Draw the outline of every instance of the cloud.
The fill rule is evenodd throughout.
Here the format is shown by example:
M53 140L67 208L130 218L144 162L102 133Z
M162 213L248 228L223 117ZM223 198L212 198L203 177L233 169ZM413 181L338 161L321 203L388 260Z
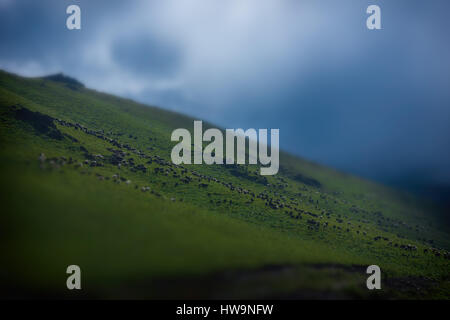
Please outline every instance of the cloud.
M179 69L180 59L179 49L175 46L165 41L161 38L155 38L150 35L140 35L137 37L132 37L120 38L115 41L112 47L112 55L115 62L133 73L151 78L169 78L175 74Z

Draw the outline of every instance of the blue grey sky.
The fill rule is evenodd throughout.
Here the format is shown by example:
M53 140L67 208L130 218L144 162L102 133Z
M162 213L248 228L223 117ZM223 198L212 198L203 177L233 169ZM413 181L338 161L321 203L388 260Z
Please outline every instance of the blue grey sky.
M416 179L431 184L450 184L450 61L449 20L450 2L445 0L302 0L212 0L162 1L0 0L0 68L26 76L39 76L60 71L81 80L86 86L191 115L230 128L280 128L280 144L283 149L311 160L349 172L385 182L400 183ZM66 6L78 3L82 12L82 30L66 30ZM369 31L366 27L366 9L371 3L381 6L382 30Z

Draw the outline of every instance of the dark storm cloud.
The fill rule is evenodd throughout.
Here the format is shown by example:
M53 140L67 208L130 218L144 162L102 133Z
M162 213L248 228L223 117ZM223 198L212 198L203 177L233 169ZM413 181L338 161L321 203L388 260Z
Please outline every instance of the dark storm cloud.
M448 19L450 4L446 0L350 1L321 0L317 1L244 1L240 0L220 1L20 1L0 0L0 67L26 75L39 75L50 72L63 71L78 78L89 86L186 113L229 127L264 127L281 129L281 144L283 148L303 156L338 168L385 181L403 179L411 172L424 172L428 181L450 183L450 51ZM82 31L65 30L65 8L72 3L80 4L82 11ZM370 31L365 28L366 9L369 4L379 4L382 10L382 30Z
M0 5L0 21L1 26L0 31L1 43L0 41L1 55L1 59L15 59L19 61L32 57L45 63L54 48L64 44L64 30L58 27L65 18L65 8L63 2L55 2L55 6L42 6L40 2L36 1L5 1L3 0L4 4Z
M134 73L151 77L172 76L180 67L180 58L179 48L163 39L149 35L139 35L136 37L126 37L115 41L112 47L112 55L114 60L123 67Z

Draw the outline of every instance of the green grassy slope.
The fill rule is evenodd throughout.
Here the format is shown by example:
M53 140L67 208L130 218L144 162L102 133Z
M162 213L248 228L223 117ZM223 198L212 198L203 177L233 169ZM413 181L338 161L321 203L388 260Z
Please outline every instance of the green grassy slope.
M30 79L0 72L0 159L2 215L3 260L8 262L1 275L2 282L18 295L32 295L42 292L49 295L69 295L65 289L65 266L78 263L83 271L84 294L95 297L143 297L180 296L263 297L367 297L364 268L374 263L381 267L386 286L382 293L389 297L448 297L450 263L447 250L450 246L448 227L440 223L432 208L411 197L382 186L311 163L285 153L280 154L280 174L262 178L256 165L239 166L195 165L176 166L170 163L170 134L176 127L193 128L192 118L87 89L76 83L67 83L64 78ZM243 272L253 281L240 285ZM266 266L277 266L267 274ZM200 285L188 286L190 280ZM42 152L46 158L37 159Z

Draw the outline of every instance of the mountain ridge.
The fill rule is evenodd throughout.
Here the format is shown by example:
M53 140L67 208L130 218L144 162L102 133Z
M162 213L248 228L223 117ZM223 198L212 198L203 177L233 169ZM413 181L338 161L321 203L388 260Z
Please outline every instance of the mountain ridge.
M173 129L183 127L191 130L193 118L81 87L68 87L62 82L39 78L27 79L0 71L1 136L2 158L0 169L8 178L2 185L2 190L12 198L6 199L8 216L16 225L28 225L28 220L34 221L38 227L27 226L31 235L13 236L9 243L27 254L30 259L34 255L26 248L42 233L51 241L58 239L72 248L65 254L54 244L46 243L62 255L61 261L40 261L42 274L51 279L51 274L43 269L55 270L73 252L102 279L98 260L80 252L79 247L89 248L83 239L72 237L65 239L58 231L49 229L54 224L61 225L67 234L74 234L68 220L88 239L95 248L117 253L118 257L106 256L119 265L108 279L115 282L130 273L152 278L170 274L179 275L276 264L332 263L358 265L378 263L392 278L402 275L429 277L441 282L444 289L448 284L448 231L432 213L432 209L410 196L403 200L398 193L377 184L312 163L286 153L280 153L280 173L264 182L256 180L258 166L175 166L170 161L170 134ZM107 233L120 229L119 239L109 235L111 246L87 230L103 230L97 220L108 224ZM19 193L34 205L49 224L44 226L30 209L11 200L17 198ZM72 207L97 217L93 222L83 213L83 219L72 212ZM145 224L165 241L160 241L141 230ZM197 235L188 239L175 232L187 228ZM144 262L130 257L129 249L135 246ZM95 295L109 286L91 278L96 285ZM178 253L186 262L178 261L161 250ZM149 254L132 234L134 229L144 241ZM20 259L10 252L14 267L20 266ZM120 262L122 256L127 256L134 264ZM25 187L15 180L25 181L27 192L18 192ZM206 247L203 241L210 242L216 250ZM157 230L166 230L171 236L167 237ZM247 237L234 231L240 230L251 235ZM131 222L126 217L125 212L134 217ZM132 209L121 211L126 203ZM68 210L68 216L57 214ZM126 251L120 241L127 243ZM41 187L43 200L38 196Z

